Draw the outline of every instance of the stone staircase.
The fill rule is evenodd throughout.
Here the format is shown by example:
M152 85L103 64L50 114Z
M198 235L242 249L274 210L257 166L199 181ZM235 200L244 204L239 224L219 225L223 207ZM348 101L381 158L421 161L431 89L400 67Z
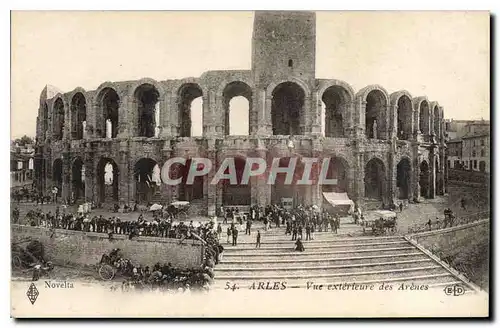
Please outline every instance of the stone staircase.
M403 283L426 284L431 288L440 288L455 283L461 283L457 277L401 236L371 237L363 236L358 225L343 223L338 235L328 232L316 232L314 240L304 242L305 252L294 251L294 243L289 235L285 236L283 227L264 232L261 228L261 248L255 249L256 228L252 228L252 236L244 236L237 246L226 245L222 261L216 267L214 288L225 288L227 282L246 289L255 283L280 282L285 281L288 288L306 288L307 283L324 284L341 283L378 284L383 282L397 284Z

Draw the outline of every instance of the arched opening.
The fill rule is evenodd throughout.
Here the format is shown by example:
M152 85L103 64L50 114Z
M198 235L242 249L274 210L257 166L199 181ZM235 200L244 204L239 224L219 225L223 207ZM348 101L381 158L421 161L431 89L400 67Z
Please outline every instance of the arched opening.
M337 179L337 185L322 184L322 192L333 192L342 193L347 192L349 195L348 184L348 180L347 176L348 172L348 167L345 161L338 157L331 157L328 168L326 178L329 179Z
M373 158L366 164L365 171L365 176L364 180L365 184L365 197L371 199L382 200L385 190L386 190L385 185L386 181L385 176L385 166L383 162L379 159Z
M119 109L120 101L119 97L117 93L114 89L110 88L104 88L99 94L99 107L100 115L98 115L97 124L96 122L97 135L102 138L116 138L118 134L118 127Z
M430 126L429 128L430 122L430 118L429 105L427 101L422 101L420 105L419 114L419 128L420 132L424 135L424 140L429 142Z
M28 168L29 170L33 170L34 168L34 160L33 158L29 158L28 163Z
M246 184L242 184L242 178L246 163L245 159L238 157L234 158L237 183L236 185L231 185L229 179L222 180L220 182L223 186L223 205L251 205L251 188L250 181ZM228 168L224 173L226 174L230 173Z
M85 196L85 169L84 164L81 158L76 158L73 163L72 168L72 197L74 201L82 200Z
M54 140L62 140L63 137L65 120L64 113L64 104L61 98L59 98L55 101L54 105L53 120L53 136Z
M290 59L288 61L288 67L293 68L293 61L294 60Z
M386 111L387 107L387 101L382 91L378 90L373 90L368 93L366 100L365 123L365 132L367 138L376 139L385 139L386 135L385 134L386 121L387 117Z
M411 166L410 162L407 158L403 158L397 165L397 172L396 185L398 192L398 199L409 199L410 193Z
M252 104L252 90L245 82L236 81L228 84L225 88L223 92L225 119L225 135L250 135L250 119Z
M179 135L182 137L202 136L203 119L202 100L194 102L194 100L204 95L199 85L193 83L189 83L182 86L179 90L178 96L179 116L179 124L180 128Z
M47 103L44 103L42 110L42 136L43 140L40 141L44 142L47 136L48 131L49 127L49 112Z
M58 191L57 196L61 196L62 191L63 179L63 163L61 159L55 159L53 163L53 171L52 173L53 187L57 187Z
M159 113L159 98L160 96L158 91L154 85L148 83L138 86L134 93L134 99L137 104L137 113L138 117L136 135L140 137L145 137L149 138L157 136L159 122L157 120L157 116Z
M280 204L284 198L292 199L295 206L296 204L302 204L304 199L306 195L304 191L307 186L301 185L297 185L297 182L302 178L304 170L304 166L300 158L297 158L296 164L291 184L286 184L286 179L287 175L284 173L280 173L276 174L275 182L272 186L272 200L273 204ZM280 158L279 167L282 168L289 167L291 158L289 157Z
M291 82L285 82L278 85L272 92L272 106L271 111L273 135L299 135L303 133L300 129L303 108L305 101L305 92L298 84Z
M191 168L194 164L191 159L187 159L185 165L177 163L172 165L170 169L170 174L171 179L175 179L182 178L181 182L178 186L178 200L185 201L190 201L203 199L204 193L204 176L196 176L192 184L188 184L187 179ZM203 165L204 164L198 164L197 170L201 170Z
M119 172L118 166L114 160L109 158L100 158L97 169L97 182L99 202L102 203L110 203L118 201Z
M344 125L349 104L351 101L349 94L345 89L339 86L331 86L325 90L322 96L322 99L324 107L324 121L325 131L324 133L325 137L345 137Z
M433 132L432 134L439 138L440 134L440 120L439 109L437 105L436 105L433 110L434 115L433 118Z
M480 160L479 165L480 172L486 172L486 165L485 161L481 161Z
M134 167L134 176L136 184L136 202L141 203L149 203L153 201L154 196L160 189L161 184L160 171L159 165L153 159L147 158L140 158L136 163Z
M420 165L420 175L419 179L420 189L420 196L426 198L430 198L430 171L428 163L426 161L422 161Z
M399 98L397 105L397 136L399 140L409 140L413 134L412 127L412 104L411 100L408 96L404 95Z
M71 101L71 121L72 123L71 136L73 140L79 140L83 139L84 135L84 130L86 123L86 101L84 96L81 92L77 92L73 97Z

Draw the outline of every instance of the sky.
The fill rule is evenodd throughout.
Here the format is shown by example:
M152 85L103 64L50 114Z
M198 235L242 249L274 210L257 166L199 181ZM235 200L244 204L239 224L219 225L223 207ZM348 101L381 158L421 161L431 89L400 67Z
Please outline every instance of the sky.
M200 75L207 70L251 69L251 44L253 12L47 12L12 12L11 20L11 139L25 135L34 136L40 93L47 83L66 93L79 86L92 91L105 81L133 80L147 77L159 80L175 79ZM432 101L438 101L445 111L445 118L462 119L489 119L490 85L489 13L485 12L318 12L316 16L316 77L346 80L356 91L370 84L380 84L390 93L404 89L409 91L414 97L426 95ZM245 106L243 99L235 99L236 106ZM194 113L201 108L201 101L193 106ZM201 124L193 122L194 128L201 131Z

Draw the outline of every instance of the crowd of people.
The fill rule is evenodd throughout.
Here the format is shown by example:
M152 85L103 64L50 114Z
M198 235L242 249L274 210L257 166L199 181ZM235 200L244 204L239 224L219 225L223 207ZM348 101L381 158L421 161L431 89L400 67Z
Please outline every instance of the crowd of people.
M122 290L127 291L131 289L138 290L143 290L180 291L184 292L192 290L208 290L214 278L213 264L206 260L202 268L196 269L183 269L175 267L170 263L162 264L158 262L152 266L148 266L134 265L132 261L123 256L120 249L112 249L109 254L103 254L100 263L101 265L105 264L110 265L115 268L116 272L123 278L122 285Z

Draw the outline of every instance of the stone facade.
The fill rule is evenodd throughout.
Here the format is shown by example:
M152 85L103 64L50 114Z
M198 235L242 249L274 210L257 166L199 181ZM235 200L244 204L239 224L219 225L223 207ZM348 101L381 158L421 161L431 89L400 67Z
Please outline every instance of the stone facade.
M269 163L276 157L298 157L335 158L337 163L332 172L343 172L344 191L352 198L362 203L371 198L388 203L399 198L409 199L430 198L445 192L445 149L442 106L423 97L414 97L404 90L390 94L380 85L370 85L356 92L344 81L315 78L315 13L256 12L254 24L252 70L208 71L197 78L159 81L147 78L135 81L105 82L95 90L89 91L78 88L70 92L53 94L46 89L41 93L38 117L35 174L40 191L45 192L55 185L59 186L63 198L75 197L75 189L82 189L79 193L82 199L95 202L131 203L137 200L140 181L137 171L139 160L147 158L161 167L169 158L181 156L187 158L203 157L211 159L216 167L227 157L262 157ZM163 202L186 198L197 203L204 214L212 214L224 201L228 194L223 187L209 183L216 172L212 172L188 193L184 187L159 185L150 201ZM249 135L229 136L229 99L241 95L249 100ZM266 183L267 174L251 179L246 204L268 204L279 198L281 191ZM289 187L297 202L322 205L322 185ZM190 107L192 100L199 97L203 100L203 137L190 137ZM109 162L114 168L113 187L104 185L102 176ZM84 185L78 181L83 166L85 181ZM107 137L106 128L108 118L112 129ZM145 121L153 129L144 129ZM198 194L195 201L190 193ZM295 147L288 147L291 139Z

